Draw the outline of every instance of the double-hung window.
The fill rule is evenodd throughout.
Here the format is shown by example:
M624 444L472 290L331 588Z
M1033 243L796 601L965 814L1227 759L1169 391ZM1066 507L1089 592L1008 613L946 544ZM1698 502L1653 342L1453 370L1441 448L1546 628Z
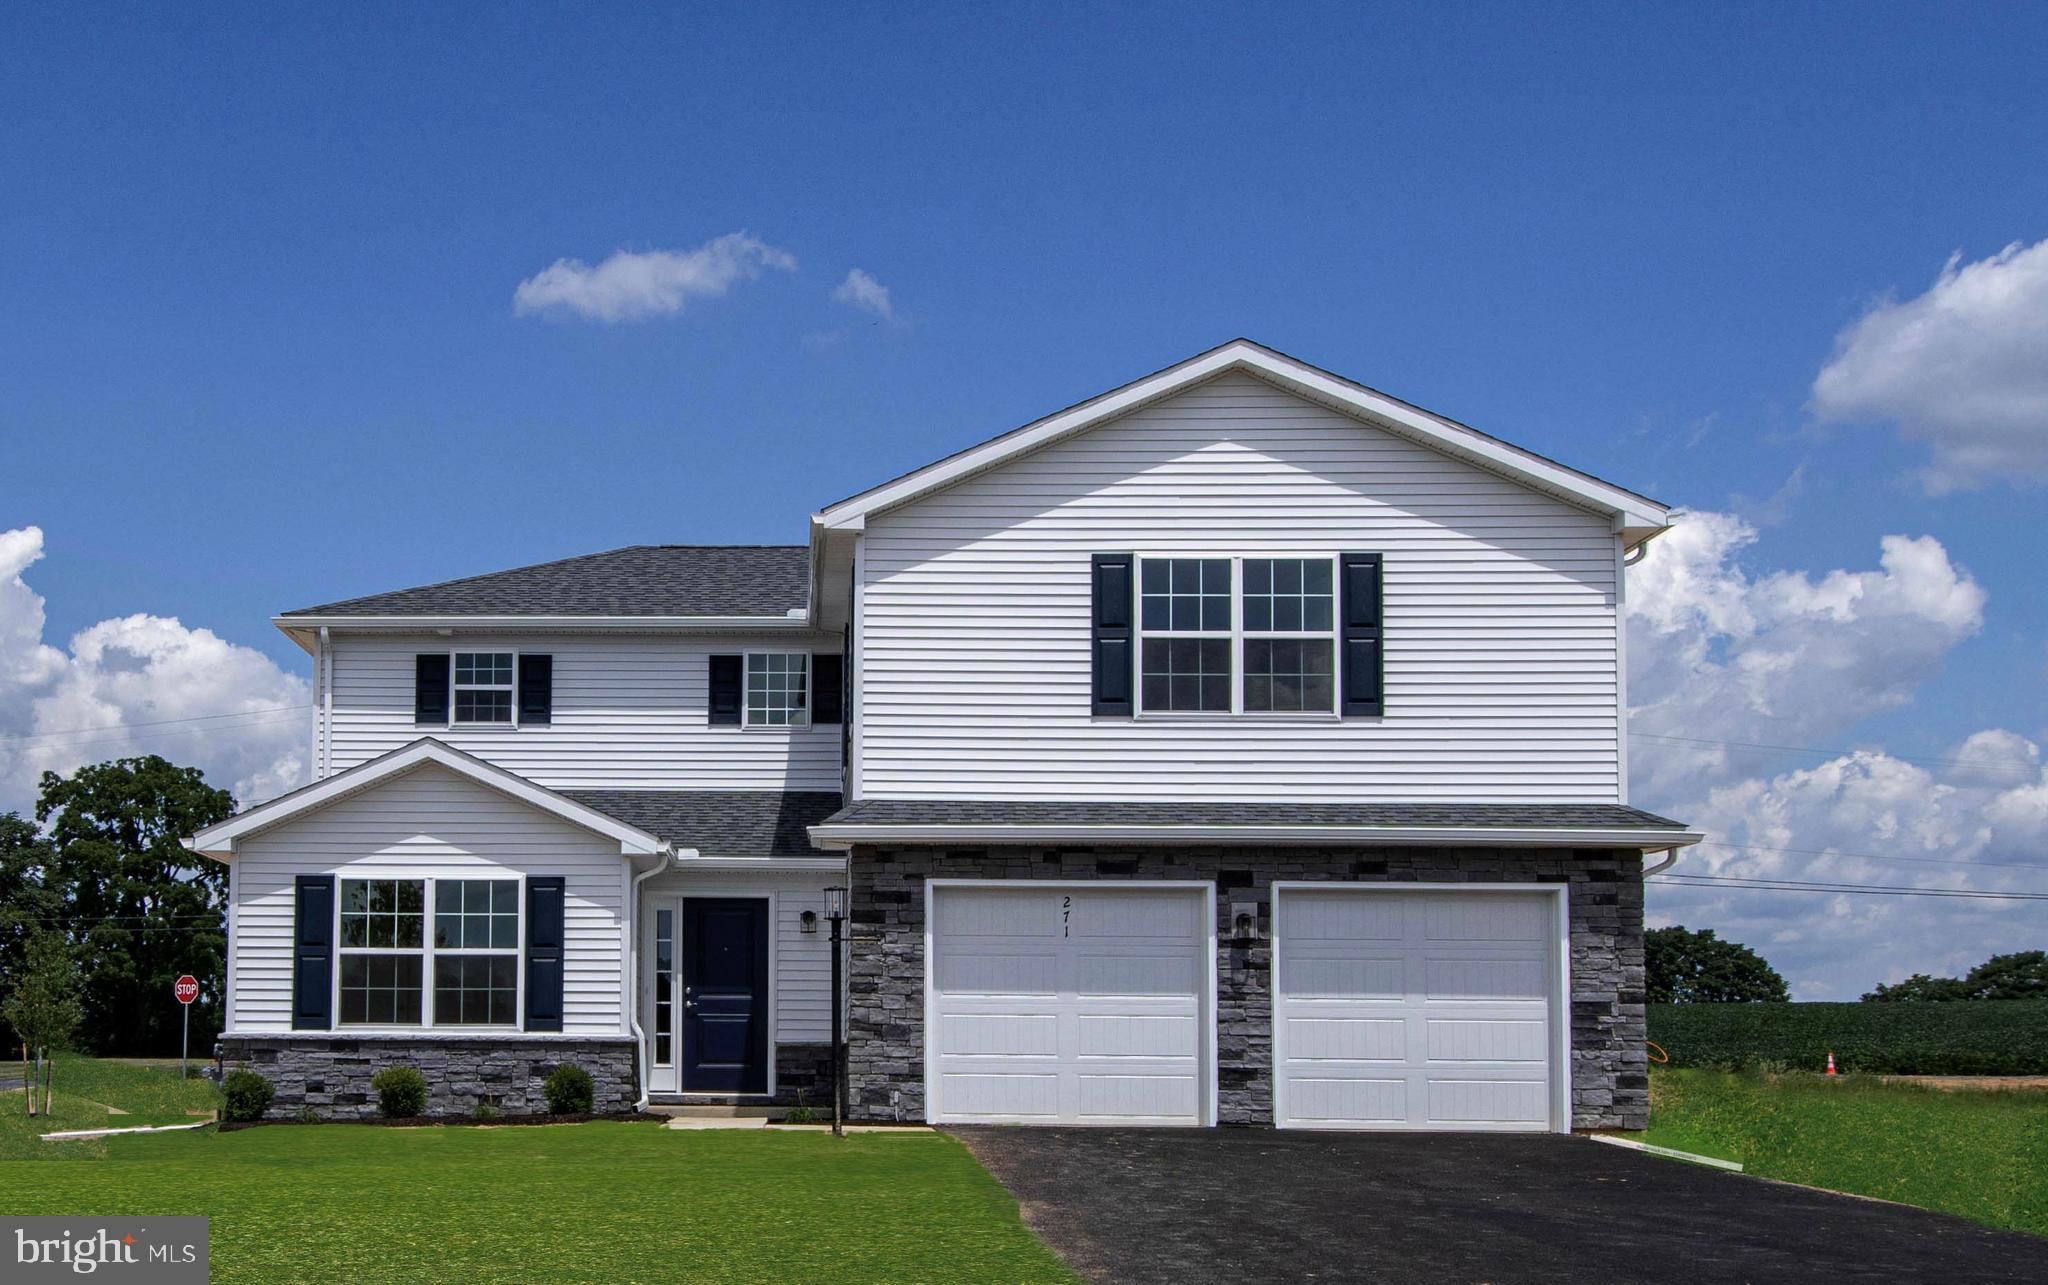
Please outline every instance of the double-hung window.
M509 724L513 723L515 653L493 652L456 652L453 664L453 691L454 723L459 724Z
M745 660L744 721L747 726L799 726L809 723L809 654L802 652L758 652L747 654Z
M370 1026L515 1026L518 1021L519 931L519 880L511 879L342 879L339 884L339 1024Z
M1138 712L1145 713L1335 714L1337 697L1336 669L1337 631L1334 557L1322 555L1302 557L1140 557L1138 594L1139 656Z

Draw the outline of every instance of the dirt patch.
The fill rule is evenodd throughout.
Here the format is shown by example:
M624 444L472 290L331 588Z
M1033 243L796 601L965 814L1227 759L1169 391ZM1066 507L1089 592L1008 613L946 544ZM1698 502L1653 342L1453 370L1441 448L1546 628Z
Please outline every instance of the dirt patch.
M1883 1082L1916 1085L1948 1091L1991 1090L2014 1091L2048 1091L2048 1076L1941 1076L1887 1075L1879 1077Z
M220 1131L225 1132L258 1127L293 1126L307 1124L327 1125L331 1124L406 1128L463 1126L474 1127L492 1127L576 1124L601 1120L631 1122L664 1123L667 1117L646 1113L626 1112L607 1114L550 1115L503 1115L486 1118L470 1116L435 1116L304 1121L293 1119L253 1121L224 1121L219 1126Z

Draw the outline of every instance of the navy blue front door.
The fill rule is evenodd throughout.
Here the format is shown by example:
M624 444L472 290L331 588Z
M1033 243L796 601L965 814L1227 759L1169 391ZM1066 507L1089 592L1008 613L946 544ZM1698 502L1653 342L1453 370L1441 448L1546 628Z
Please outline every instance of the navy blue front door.
M764 1093L768 1092L769 902L758 898L689 898L684 899L683 952L682 1089L687 1092Z

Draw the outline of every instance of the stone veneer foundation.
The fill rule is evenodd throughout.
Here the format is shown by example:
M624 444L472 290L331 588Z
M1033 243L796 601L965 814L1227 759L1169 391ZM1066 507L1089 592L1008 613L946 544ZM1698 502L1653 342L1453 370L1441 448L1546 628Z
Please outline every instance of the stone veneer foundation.
M1270 883L1276 881L1565 883L1568 887L1572 1104L1576 1129L1642 1129L1648 1120L1641 858L1635 850L1491 848L1005 848L937 849L862 845L851 854L851 939L848 1006L849 1116L857 1120L910 1122L924 1120L925 881L928 877L1039 880L1147 879L1214 881L1219 921L1230 915L1232 901L1257 899L1264 937L1254 945L1233 944L1227 923L1219 922L1217 1021L1219 1123L1270 1126L1273 1116L1270 967Z
M509 1115L546 1113L543 1081L559 1065L572 1062L590 1072L595 1083L594 1112L611 1113L630 1111L636 1098L634 1044L630 1037L547 1036L435 1037L299 1032L288 1034L222 1036L215 1053L230 1069L245 1065L269 1079L277 1091L266 1119L292 1119L307 1107L324 1120L372 1119L379 1113L371 1079L387 1066L408 1065L418 1068L428 1081L428 1115L469 1116L482 1101Z

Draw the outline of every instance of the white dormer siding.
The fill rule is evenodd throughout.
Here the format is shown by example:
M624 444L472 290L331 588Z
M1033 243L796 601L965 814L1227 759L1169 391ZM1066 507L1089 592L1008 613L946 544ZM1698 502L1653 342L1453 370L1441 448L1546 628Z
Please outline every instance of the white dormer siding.
M861 542L857 794L860 798L1619 801L1622 797L1618 614L1619 544L1612 520L1236 372L867 519ZM1306 554L1349 550L1384 554L1385 715L1377 719L1263 715L1092 717L1090 705L1090 557L1096 553Z
M717 636L598 634L467 635L452 639L431 635L370 635L334 631L330 643L334 707L327 773L339 772L428 735L551 789L839 790L842 729L836 724L795 727L716 726L708 723L708 656L759 651L839 652L839 636L819 633ZM423 651L546 653L553 657L551 722L546 726L423 726L414 722L415 656Z

